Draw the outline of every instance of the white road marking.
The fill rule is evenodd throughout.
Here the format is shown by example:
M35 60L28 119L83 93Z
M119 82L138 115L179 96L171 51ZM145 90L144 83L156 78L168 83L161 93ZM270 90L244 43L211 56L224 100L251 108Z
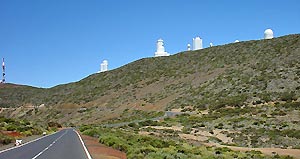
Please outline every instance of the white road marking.
M92 158L85 145L81 137L77 131L73 129L73 131L75 131L79 138L85 151L88 158L88 159L92 159Z
M17 148L24 146L31 143L39 140L52 135L56 134L55 132L54 134L50 134L36 139L23 144L18 146L12 147L11 148L0 151L0 153L1 153ZM33 159L35 159L47 150L57 142L55 141L58 141L62 136L66 134L68 130L67 131L54 141L47 147L42 151L37 154L37 155L32 158ZM73 131L75 131L79 138L83 147L88 158L88 159L92 159L92 158L85 145L83 141L78 132L73 129Z
M67 129L65 132L66 133L64 133L50 144L50 145L40 152L35 156L31 159L36 159L38 157L42 154L52 146L56 143L55 142L62 138L68 131Z

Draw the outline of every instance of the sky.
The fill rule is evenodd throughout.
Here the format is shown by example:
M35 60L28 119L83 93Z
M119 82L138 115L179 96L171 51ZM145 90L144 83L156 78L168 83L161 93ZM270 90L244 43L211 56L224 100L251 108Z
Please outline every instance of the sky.
M236 40L243 41L262 39L264 30L270 27L274 32L275 37L300 33L300 0L246 0L240 1L234 0L106 0L0 0L0 57L5 57L6 73L6 82L46 88L80 80L99 71L102 60L108 60L110 70L115 69L142 58L153 57L156 50L156 42L159 38L163 38L166 51L172 55L186 50L188 43L192 44L192 38L199 36L203 39L203 46L208 48L210 41L215 45L222 45L230 43Z

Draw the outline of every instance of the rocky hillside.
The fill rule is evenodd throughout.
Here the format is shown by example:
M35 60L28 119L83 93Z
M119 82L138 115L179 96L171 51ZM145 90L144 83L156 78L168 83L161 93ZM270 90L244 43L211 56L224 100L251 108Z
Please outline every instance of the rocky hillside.
M77 82L58 86L48 89L35 88L27 86L19 86L7 84L0 85L0 106L8 109L1 109L2 114L14 115L19 117L36 118L42 121L49 118L64 123L97 123L107 119L116 118L125 112L136 110L155 111L160 111L189 106L200 110L205 109L215 110L227 106L245 106L273 101L300 100L300 34L295 34L268 40L256 40L229 44L221 46L217 46L200 50L183 52L167 57L145 58L111 71L94 74ZM38 106L33 110L32 106Z

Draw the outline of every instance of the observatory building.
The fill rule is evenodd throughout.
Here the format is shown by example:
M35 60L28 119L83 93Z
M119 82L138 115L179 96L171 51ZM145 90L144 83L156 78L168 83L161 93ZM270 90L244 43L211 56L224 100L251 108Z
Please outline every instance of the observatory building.
M108 62L109 61L105 60L100 64L100 72L103 72L108 71Z
M202 41L203 40L199 37L195 37L197 38L193 38L193 50L198 50L203 48Z
M191 46L188 42L187 46L187 50L190 51L191 50Z
M162 39L159 39L157 42L157 49L154 56L156 57L163 56L169 56L170 54L165 51L164 44Z
M264 33L264 39L272 39L274 37L273 32L271 29L266 29Z

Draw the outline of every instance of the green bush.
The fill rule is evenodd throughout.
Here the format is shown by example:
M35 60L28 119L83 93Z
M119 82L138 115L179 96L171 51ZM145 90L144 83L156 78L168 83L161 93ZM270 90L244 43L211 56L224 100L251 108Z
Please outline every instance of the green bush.
M165 138L165 139L152 136L146 136L135 134L134 133L118 129L100 128L94 128L90 127L88 130L86 126L83 127L86 127L81 129L85 130L83 134L87 134L95 136L96 133L99 137L99 142L106 145L122 151L126 153L128 159L152 159L171 158L169 159L178 158L184 159L213 158L229 158L233 158L238 156L241 158L245 158L248 156L252 156L255 158L263 158L263 155L259 154L255 152L248 152L246 153L233 151L227 148L217 148L193 146L181 140L177 141L171 139ZM210 140L216 140L215 142L222 142L218 139L211 136Z
M223 123L219 123L219 124L214 127L218 129L223 129L224 124Z
M14 139L12 137L6 136L0 133L0 144L6 145L12 143Z
M128 126L134 128L139 128L139 125L136 123L129 123Z
M27 136L31 136L32 134L32 132L28 130L28 131L23 132L22 135Z
M182 129L182 133L189 134L190 134L192 129L189 127L185 127Z
M86 135L94 137L99 137L99 131L96 130L98 129L89 128L91 129L85 129L83 132L84 135Z
M281 94L281 99L282 101L286 101L291 102L293 100L297 100L297 96L296 96L295 92L286 92Z
M147 120L145 121L139 122L138 124L143 127L144 126L158 126L161 124L159 122L151 120Z
M92 126L90 125L84 125L82 126L78 129L82 132L84 132L84 131L92 128Z
M8 125L6 128L7 131L13 131L17 130L17 126L15 125Z
M51 127L62 128L62 125L56 122L48 122L48 127Z
M300 102L286 102L288 103L278 104L280 103L276 104L276 107L283 108L281 107L286 108L287 108L299 110L300 108Z

